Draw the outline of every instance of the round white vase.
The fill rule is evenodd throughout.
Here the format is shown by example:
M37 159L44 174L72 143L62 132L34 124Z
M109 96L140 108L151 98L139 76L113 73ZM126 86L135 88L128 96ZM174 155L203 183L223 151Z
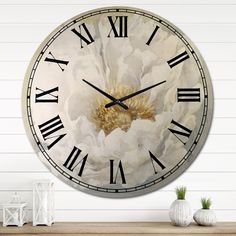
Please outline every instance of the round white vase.
M211 226L215 224L216 224L216 215L214 211L209 209L200 209L195 212L194 217L193 217L197 224L204 226Z
M171 221L174 225L179 226L187 226L191 223L192 219L192 212L189 202L185 200L181 200L177 199L171 204L169 214Z

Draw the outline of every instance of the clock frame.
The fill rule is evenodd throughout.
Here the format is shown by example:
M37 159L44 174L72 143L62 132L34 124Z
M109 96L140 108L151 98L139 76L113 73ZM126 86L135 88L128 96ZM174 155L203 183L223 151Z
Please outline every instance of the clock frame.
M171 23L157 15L143 10L129 7L106 7L83 13L68 20L56 29L44 40L35 53L26 72L23 88L22 101L23 118L26 130L30 141L34 149L41 160L52 173L71 186L84 192L98 196L116 198L132 197L152 192L163 187L174 180L190 166L197 156L205 142L210 128L213 112L213 92L209 73L206 65L201 55L195 46L187 36L179 29ZM50 135L65 127L60 115L55 113L55 116L47 117L40 123L36 123L34 119L34 111L40 109L43 105L52 104L57 105L60 94L60 86L49 86L46 90L39 87L34 87L34 80L40 63L48 63L51 65L50 70L57 70L64 73L70 63L70 59L58 58L51 48L54 42L66 31L70 30L73 35L77 37L80 50L93 44L96 43L96 39L86 24L86 20L103 14L111 28L106 37L112 40L126 40L129 38L128 23L128 17L133 14L154 22L155 26L150 31L150 36L142 42L148 47L156 39L159 28L163 28L178 38L184 46L185 50L166 61L170 71L177 66L190 58L194 61L198 69L202 85L201 89L192 87L178 87L176 91L176 97L177 103L186 103L190 104L197 103L201 101L202 105L201 115L198 119L198 129L192 130L173 117L168 128L169 133L175 136L177 142L187 146L187 151L178 162L162 175L155 177L159 174L161 169L167 168L152 150L146 149L155 174L135 186L124 187L129 180L125 175L125 166L121 161L109 158L106 161L109 168L108 181L107 185L98 186L95 184L86 183L83 179L83 171L85 170L87 161L90 155L74 145L71 146L71 150L65 158L64 164L60 165L55 161L55 157L50 157L50 152L66 135L66 133L60 133L54 139ZM111 100L105 105L114 106L120 106L120 109L127 104L125 100ZM76 167L78 166L77 174L78 178L71 174L74 170L74 161L77 161ZM168 79L163 78L162 82L158 81L159 83L163 83ZM112 132L108 129L104 128L105 132ZM116 22L121 23L118 29ZM32 108L35 106L34 110L32 115ZM190 141L185 139L191 137ZM89 83L86 79L84 82ZM47 143L50 138L51 142ZM88 86L95 86L91 84Z

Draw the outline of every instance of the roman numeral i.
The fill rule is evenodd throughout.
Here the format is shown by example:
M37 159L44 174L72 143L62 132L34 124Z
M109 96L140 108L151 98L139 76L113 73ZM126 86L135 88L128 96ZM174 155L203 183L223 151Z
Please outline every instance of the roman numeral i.
M63 138L66 134L56 134L57 132L58 131L64 128L64 127L61 120L59 115L58 115L53 118L39 125L38 126L44 140L45 141L50 140L48 139L53 140L48 146L47 144L48 149L50 149Z

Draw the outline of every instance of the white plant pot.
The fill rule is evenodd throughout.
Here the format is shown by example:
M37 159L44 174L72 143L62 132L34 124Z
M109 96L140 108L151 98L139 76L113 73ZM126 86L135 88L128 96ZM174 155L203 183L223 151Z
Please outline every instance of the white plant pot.
M194 217L193 217L197 224L204 226L211 226L215 224L216 224L216 215L214 211L209 209L200 209L195 212Z
M192 212L189 202L185 200L180 200L176 199L171 205L169 213L170 218L172 223L177 226L187 226L191 223L192 219Z

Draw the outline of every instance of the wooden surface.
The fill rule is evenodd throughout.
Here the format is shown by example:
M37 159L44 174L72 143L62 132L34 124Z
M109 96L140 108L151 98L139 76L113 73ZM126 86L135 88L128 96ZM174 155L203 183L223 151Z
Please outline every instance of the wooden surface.
M192 224L188 227L178 227L174 226L167 222L157 223L152 222L122 223L85 223L67 222L65 223L56 223L51 227L41 226L33 227L32 224L27 224L22 227L0 227L0 235L51 235L88 235L92 236L99 235L138 235L136 234L145 235L166 235L164 236L173 235L194 235L198 234L203 235L236 235L236 222L223 223L219 223L215 226L211 227L207 227L197 226L196 224Z

